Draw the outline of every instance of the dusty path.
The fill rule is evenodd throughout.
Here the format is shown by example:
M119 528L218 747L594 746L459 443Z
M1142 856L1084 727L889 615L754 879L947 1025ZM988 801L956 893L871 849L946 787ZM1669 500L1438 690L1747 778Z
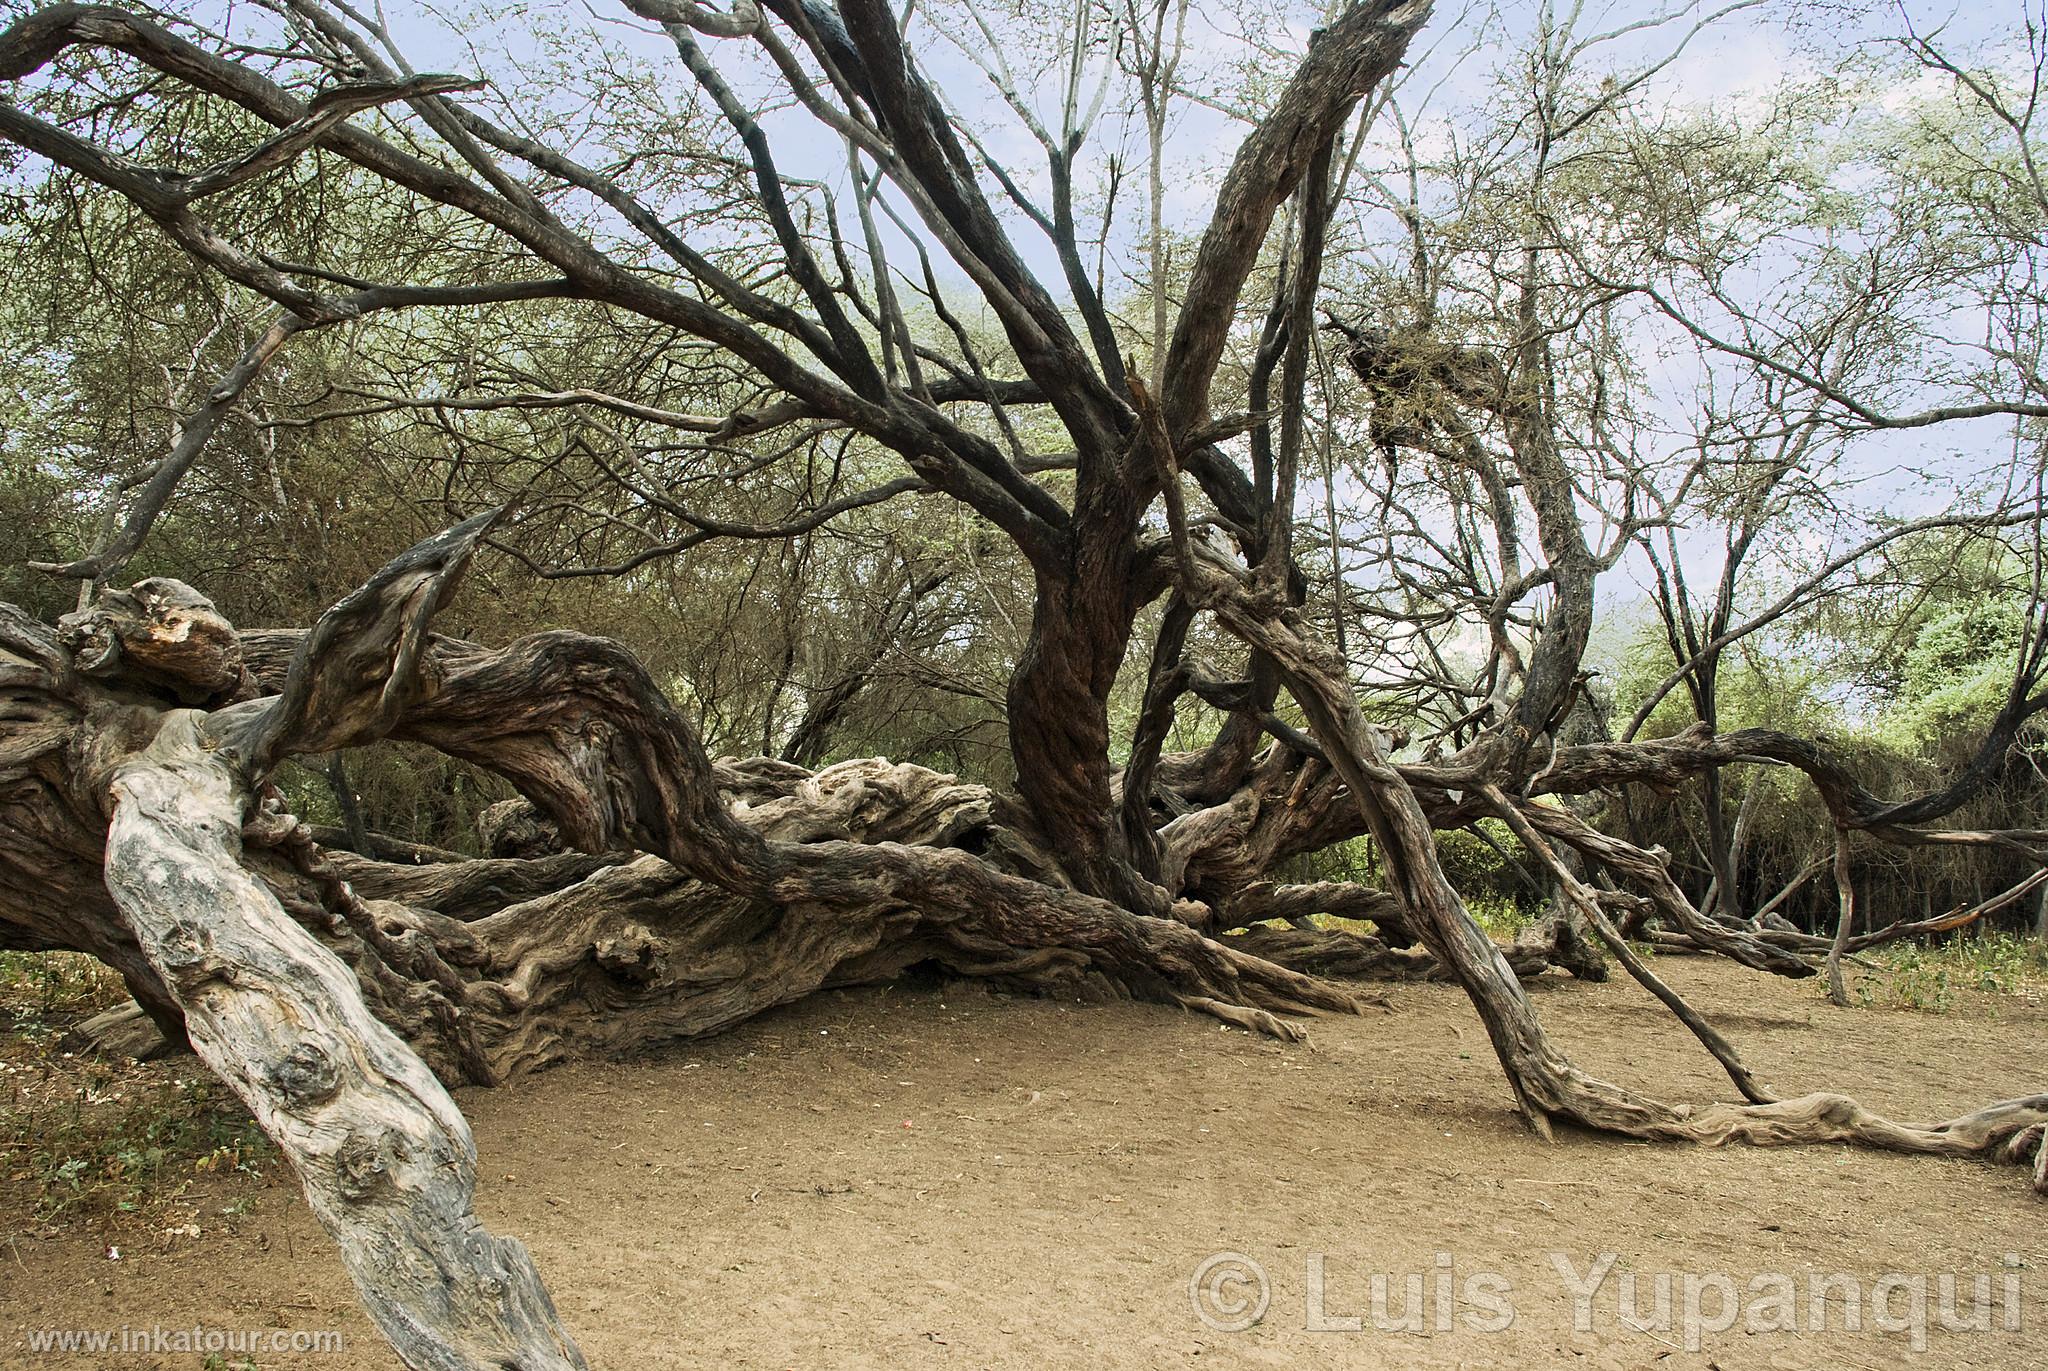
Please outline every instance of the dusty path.
M1475 1019L1451 987L1396 988L1391 1014L1313 1024L1313 1045L1285 1047L1157 1007L1090 1008L925 987L828 995L715 1040L633 1063L565 1068L505 1090L464 1092L482 1158L485 1219L528 1242L594 1367L790 1368L1539 1367L1606 1368L2038 1367L2048 1363L2048 1214L2013 1170L1822 1148L1772 1152L1651 1147L1571 1136L1546 1147L1519 1127ZM269 1327L342 1332L343 1352L255 1360L332 1371L394 1367L286 1177L210 1182L193 1193L198 1238L98 1221L41 1238L27 1231L0 1248L0 1364L196 1367L199 1356L30 1355L23 1338L40 1328ZM1829 1008L1814 990L1710 962L1660 961L1781 1091L1840 1085L1898 1116L1945 1116L2048 1081L2040 1007L1976 1000L1947 1016ZM1701 1052L1635 987L1542 984L1540 1007L1583 1065L1674 1097L1726 1093ZM1249 1332L1222 1331L1199 1319L1189 1291L1198 1263L1229 1250L1264 1269L1271 1303ZM1941 1276L1956 1275L1963 1322L1980 1272L1990 1280L1989 1332L1942 1330ZM1608 1251L1619 1255L1580 1332L1560 1260L1582 1273ZM1422 1281L1422 1332L1377 1328L1369 1276L1389 1272L1380 1323L1402 1320L1409 1274ZM1808 1276L1844 1272L1863 1299L1854 1333L1845 1287L1823 1292L1827 1329L1816 1328ZM1794 1331L1745 1332L1745 1313L1784 1323L1771 1273L1795 1281ZM1216 1322L1249 1293L1228 1266L1211 1269ZM1686 1273L1705 1328L1699 1352L1686 1351ZM1658 1274L1671 1274L1670 1326L1655 1327ZM1736 1293L1734 1328L1720 1332L1721 1276ZM1627 1327L1626 1275L1647 1332ZM1321 1330L1310 1302L1316 1262L1322 1271ZM1912 1324L1925 1318L1928 1353L1914 1358ZM253 1191L253 1211L220 1215Z

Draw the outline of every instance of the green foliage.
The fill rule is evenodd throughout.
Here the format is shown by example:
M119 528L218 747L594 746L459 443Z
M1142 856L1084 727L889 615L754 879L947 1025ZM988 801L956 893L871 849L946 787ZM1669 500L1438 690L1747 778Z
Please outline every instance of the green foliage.
M1927 746L1957 735L1978 733L2006 700L2011 685L2025 622L2025 600L2001 596L1946 607L1919 624L1900 671L1900 691L1879 721L1877 731L1902 746Z
M1466 907L1481 927L1496 941L1513 942L1535 922L1532 911L1521 902L1487 894L1466 897Z
M274 1151L238 1101L190 1058L154 1065L136 1065L61 1051L60 1036L76 1020L125 998L118 976L93 959L75 953L0 953L0 1065L0 1180L25 1188L36 1218L45 1222L69 1215L133 1212L168 1206L199 1176L233 1172L255 1177Z
M1522 872L1530 870L1529 859L1505 825L1493 820L1481 820L1478 826L1487 836L1464 830L1441 833L1438 848L1445 875L1475 909L1481 904L1497 909L1518 907L1531 896L1530 889L1509 859L1519 864Z
M2010 689L2026 618L2030 575L2026 559L1985 530L1955 529L1904 537L1884 550L1884 565L1841 585L1722 654L1712 684L1716 723L1723 732L1753 726L1813 738L1824 744L1870 792L1901 798L1940 789L1972 761ZM1810 783L1789 767L1731 768L1723 773L1724 832L1746 814L1738 880L1753 908L1831 852L1834 830ZM1866 908L1932 911L1964 905L2031 872L2018 857L1958 849L1914 851L1909 863L1899 850L1868 843L1855 857ZM2041 732L2029 725L2014 752L1999 761L1980 792L1945 822L1965 829L2035 828L2048 820L2034 759ZM1681 882L1702 898L1709 878L1700 847L1706 799L1696 783L1653 802L1636 796L1630 818L1636 835L1671 850ZM1674 655L1661 623L1639 621L1603 655L1609 710L1615 719L1627 719L1674 668ZM1836 895L1825 873L1807 882L1779 912L1822 931L1832 927ZM1685 684L1662 696L1642 732L1666 737L1696 723L1698 705Z
M1732 654L1722 660L1716 678L1717 718L1722 729L1768 727L1794 732L1834 731L1844 718L1839 699L1832 698L1841 682L1826 663L1807 653L1766 649ZM1625 720L1674 671L1673 655L1660 625L1646 621L1624 638L1604 668L1612 713ZM1697 716L1684 683L1665 693L1645 723L1644 737L1670 736L1695 723Z
M2016 999L2038 1007L2048 996L2048 943L2036 938L1994 932L1950 938L1936 943L1899 943L1876 950L1879 969L1861 978L1856 985L1857 1001L1866 1006L1948 1013L1967 995L1990 997L1994 1013L1998 999Z

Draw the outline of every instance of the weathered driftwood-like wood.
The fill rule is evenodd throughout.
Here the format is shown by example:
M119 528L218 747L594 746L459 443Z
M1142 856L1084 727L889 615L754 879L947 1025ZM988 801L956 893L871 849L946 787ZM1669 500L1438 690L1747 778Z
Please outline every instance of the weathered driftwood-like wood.
M124 1056L140 1061L155 1060L189 1051L189 1044L181 1033L177 1042L171 1042L138 1003L130 1000L82 1020L63 1039L66 1050L95 1052L111 1056Z
M6 923L26 945L84 947L116 960L245 1101L297 1170L314 1211L336 1236L372 1314L414 1367L578 1365L523 1248L483 1232L472 1211L469 1137L438 1079L495 1081L574 1052L613 1052L722 1027L825 985L886 979L919 960L1028 986L1157 998L1271 1034L1300 1035L1279 1013L1358 1010L1357 994L1208 938L1185 920L1142 915L1067 887L1031 838L1000 823L1004 802L948 776L873 759L812 772L775 763L714 763L647 673L615 644L559 633L494 652L430 638L426 626L487 526L485 516L402 555L290 645L275 675L247 671L240 638L196 591L168 582L106 597L59 635L8 616L4 682L17 702L0 759L0 787L29 819L0 845ZM595 851L524 860L399 865L325 853L264 788L269 768L300 751L356 745L407 728L512 776L561 830Z
M428 625L492 517L474 519L403 554L304 633L239 634L192 588L160 579L108 594L54 632L0 606L0 943L90 950L118 969L157 1025L192 1042L282 1145L394 1346L414 1367L544 1368L579 1364L525 1252L476 1224L469 1137L442 1084L498 1081L570 1055L617 1052L724 1027L822 987L884 980L919 962L1056 994L1144 996L1274 1035L1301 1032L1280 1014L1356 1011L1365 999L1335 976L1445 974L1469 993L1526 1115L1655 1139L1833 1141L2027 1161L2048 1187L2047 1100L2017 1100L1942 1126L1893 1125L1834 1095L1770 1103L1716 1032L1632 957L1593 891L1547 843L1632 888L1690 942L1779 975L1811 975L1810 943L1712 918L1686 899L1664 860L1536 800L1623 784L1666 786L1759 758L1803 770L1840 826L1896 841L1995 844L2048 855L2048 835L1918 832L1985 774L1897 805L1877 800L1819 746L1768 732L1562 748L1556 733L1580 686L1597 570L1542 380L1550 370L1532 255L1511 353L1450 343L1421 378L1376 332L1345 328L1367 388L1400 367L1505 429L1505 456L1470 455L1513 550L1512 504L1529 502L1546 566L1509 572L1492 628L1540 575L1552 601L1510 698L1459 755L1400 765L1358 712L1346 675L1303 634L1289 543L1332 140L1429 16L1429 0L1357 0L1336 9L1225 175L1152 396L1127 364L1066 232L1071 309L1032 276L983 190L978 166L882 0L770 0L731 12L627 0L662 29L742 146L786 290L763 294L706 261L622 183L455 103L433 103L432 128L493 150L617 212L693 279L685 284L610 255L549 212L547 194L417 155L411 140L348 124L348 109L453 89L447 78L400 78L361 21L307 4L294 12L380 79L305 99L237 59L125 9L54 4L0 33L0 79L34 74L73 46L117 52L190 98L223 100L277 133L240 158L193 174L160 172L17 106L0 104L0 136L124 197L196 258L280 308L153 479L93 576L130 554L225 408L290 335L391 308L574 297L726 349L774 394L754 409L697 429L727 438L808 415L901 457L910 472L878 490L950 496L1008 536L1033 573L1032 621L1007 696L1019 800L880 758L812 771L768 760L716 763L660 684L619 643L557 631L496 648L435 637ZM861 149L981 291L1024 377L900 379L868 341L909 331L892 303L868 304L819 259L761 131L693 35L772 40L797 97ZM407 197L486 227L515 252L509 280L463 287L363 285L245 252L191 214L192 200L317 147ZM417 740L506 777L524 800L497 813L489 862L384 846L351 820L353 855L326 851L267 784L278 762L392 738ZM1674 1106L1586 1077L1548 1041L1520 981L1553 965L1599 975L1582 923L1695 1030L1751 1103ZM1434 835L1491 811L1519 826L1564 889L1559 916L1536 940L1504 950L1485 937L1442 872ZM1297 193L1299 233L1241 422L1211 417L1218 364L1278 209ZM1071 501L951 409L978 398L1015 442L1003 403L1044 403L1073 449ZM1109 702L1144 608L1179 581L1129 769L1113 773ZM1269 884L1285 860L1365 831L1375 837L1388 888ZM1188 629L1206 611L1253 649L1246 683L1223 682L1184 655ZM1161 752L1183 686L1232 716L1211 748L1179 758ZM1237 548L1191 542L1181 472L1195 476ZM1369 920L1402 951L1302 924L1319 912ZM1071 230L1072 150L1052 147L1055 213ZM1993 756L2037 703L2016 696L1979 759ZM1252 478L1216 444L1242 432L1252 440ZM1309 721L1306 736L1276 708L1283 682ZM1171 540L1152 536L1146 514L1163 494Z
M1599 831L1563 806L1544 805L1517 812L1537 830L1566 844L1647 896L1653 908L1699 945L1751 967L1798 979L1815 974L1812 966L1803 959L1744 929L1730 927L1699 912L1671 876L1662 852L1649 852Z
M1454 975L1422 946L1391 948L1379 938L1342 931L1260 926L1225 936L1224 942L1248 953L1324 978L1361 981L1454 981ZM1518 979L1535 977L1557 965L1558 949L1546 940L1504 947L1501 952Z
M1759 1086L1730 1043L1637 956L1608 918L1599 895L1566 866L1519 807L1496 786L1482 786L1481 792L1496 816L1506 822L1517 838L1555 877L1562 900L1579 909L1602 942L1627 972L1677 1016L1724 1068L1745 1099L1754 1104L1775 1103L1776 1097Z
M67 622L66 643L92 673L220 707L133 709L135 737L152 728L145 744L91 779L105 794L104 885L202 1059L233 1088L295 1169L313 1212L334 1237L369 1312L410 1367L465 1371L481 1366L572 1369L583 1365L522 1245L490 1234L474 1215L475 1153L466 1124L439 1080L406 1041L368 1011L364 977L304 928L245 859L243 835L267 771L284 756L372 739L390 727L412 686L426 623L449 591L490 520L486 515L419 545L321 618L277 697L250 699L236 635L202 598L175 583L147 583ZM360 931L386 957L394 945L366 924Z
M407 1044L367 1012L353 972L290 918L269 889L239 861L247 784L195 712L170 715L150 748L116 769L106 853L108 885L154 967L179 1001L194 1049L241 1098L294 1167L314 1214L332 1235L373 1319L410 1367L470 1371L478 1367L577 1368L583 1365L523 1245L488 1233L474 1213L475 1152L467 1124L445 1089Z

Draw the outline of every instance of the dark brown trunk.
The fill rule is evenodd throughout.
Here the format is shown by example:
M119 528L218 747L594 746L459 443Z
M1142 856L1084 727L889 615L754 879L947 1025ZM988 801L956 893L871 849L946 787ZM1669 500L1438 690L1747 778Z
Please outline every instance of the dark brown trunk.
M1147 913L1164 912L1164 894L1138 874L1130 847L1117 822L1118 808L1113 799L1108 701L1146 594L1138 550L1129 532L1097 525L1077 536L1071 575L1040 571L1029 637L1008 689L1009 732L1019 791L1054 855L1078 889Z

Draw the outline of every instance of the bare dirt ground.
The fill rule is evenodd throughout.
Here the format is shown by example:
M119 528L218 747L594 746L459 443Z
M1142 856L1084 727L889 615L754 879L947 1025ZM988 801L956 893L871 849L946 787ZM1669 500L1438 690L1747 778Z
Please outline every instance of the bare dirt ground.
M463 1092L481 1156L483 1217L532 1247L569 1326L596 1368L1464 1367L1696 1368L2039 1367L2048 1362L2048 1210L2013 1169L1825 1148L1768 1151L1639 1146L1574 1134L1547 1145L1521 1128L1477 1022L1454 987L1396 987L1387 1014L1312 1023L1312 1043L1288 1047L1155 1006L1083 1007L928 985L825 995L716 1039L628 1063L568 1067L502 1090ZM0 1365L196 1367L199 1355L30 1353L29 1333L47 1328L340 1330L341 1352L256 1356L254 1364L348 1371L395 1368L284 1171L271 1162L260 1179L217 1166L165 1205L44 1220L16 1167L0 1188ZM1946 1116L2047 1083L2041 1005L1971 996L1946 1015L1829 1007L1815 990L1714 962L1664 957L1659 963L1782 1092L1841 1087L1894 1116ZM1727 1095L1704 1053L1635 986L1545 982L1535 989L1548 1020L1582 1065L1673 1098ZM1578 1329L1569 1282L1611 1252L1618 1255ZM1197 1267L1228 1251L1264 1272L1265 1314L1243 1332L1257 1273L1215 1263L1190 1297ZM80 1069L50 1057L14 1068L17 1103L28 1075ZM1838 1284L1812 1309L1812 1274L1844 1274L1862 1307ZM1986 1330L1943 1328L1975 1320L1975 1276L1987 1277ZM1412 1275L1422 1296L1418 1332L1402 1324ZM1658 1277L1669 1277L1670 1317L1658 1318ZM191 1060L142 1070L191 1075Z

